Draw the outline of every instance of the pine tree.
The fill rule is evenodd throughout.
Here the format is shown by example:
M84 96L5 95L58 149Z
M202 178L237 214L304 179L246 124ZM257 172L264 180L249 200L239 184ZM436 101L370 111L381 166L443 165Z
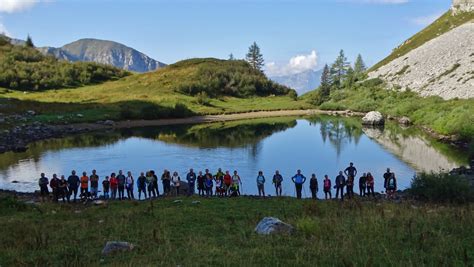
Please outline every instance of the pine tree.
M331 66L330 72L331 74L331 80L333 81L333 85L339 88L343 85L343 82L347 72L349 65L347 61L347 59L344 54L344 51L341 49L338 56L335 61Z
M264 62L263 55L261 54L259 46L258 46L255 41L249 48L249 50L246 56L246 59L253 68L257 70L262 71L263 65L264 67Z
M30 47L34 47L34 45L31 37L29 36L31 35L28 35L26 40L25 42L25 46Z
M230 61L235 60L233 53L230 53L229 58L228 60L232 60Z
M354 69L350 66L349 66L346 73L344 80L344 87L347 88L351 88L354 83L356 80L356 75Z
M329 66L326 64L323 69L323 71L321 76L321 80L320 89L319 87L321 98L325 101L329 97L330 93L331 84L331 80Z
M366 70L366 66L363 60L361 55L359 53L354 64L354 74L357 79L362 78Z

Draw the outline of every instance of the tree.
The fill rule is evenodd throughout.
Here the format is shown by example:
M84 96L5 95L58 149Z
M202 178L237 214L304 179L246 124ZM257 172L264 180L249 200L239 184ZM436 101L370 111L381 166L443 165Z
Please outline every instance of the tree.
M344 54L344 51L341 49L338 56L335 61L331 66L331 70L330 71L331 75L331 79L333 83L333 85L339 88L343 85L343 82L347 72L349 65L347 61L347 59Z
M351 66L349 66L346 73L344 81L344 87L347 88L351 88L352 86L356 80L356 76L354 70Z
M361 55L359 53L354 64L354 74L356 79L359 79L363 77L366 70L366 66L363 60Z
M326 64L323 69L323 71L321 77L321 82L319 90L320 90L320 94L324 102L328 98L330 94L331 83L331 77L330 73L329 66Z
M230 61L235 60L234 55L232 53L229 55L229 59L227 60L232 60Z
M31 35L28 35L26 40L25 42L25 46L30 47L34 47L34 44L31 37L29 36Z
M249 50L246 56L246 59L249 64L255 69L261 71L264 65L264 62L263 55L261 54L259 46L258 46L255 41L249 48Z

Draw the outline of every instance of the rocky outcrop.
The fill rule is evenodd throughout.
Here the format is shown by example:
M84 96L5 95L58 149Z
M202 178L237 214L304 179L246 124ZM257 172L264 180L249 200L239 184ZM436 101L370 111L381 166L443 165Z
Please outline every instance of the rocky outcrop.
M258 224L255 229L255 232L259 234L265 235L274 234L290 234L294 232L294 227L288 224L283 222L277 218L271 217L264 217Z
M396 88L400 87L401 91L409 89L418 93L423 96L439 96L444 99L461 98L474 98L474 22L470 22L455 28L427 42L421 46L398 58L374 71L369 73L369 78L381 78L387 82L392 88Z
M130 71L143 72L152 71L167 66L164 63L157 61L134 49L119 43L111 41L94 39L82 39L63 46L59 48L45 47L38 48L42 53L52 55L59 59L71 61L84 61L93 62L110 65Z
M451 9L454 14L456 14L464 12L474 12L474 0L453 0Z
M384 118L382 114L380 112L376 111L369 111L362 119L362 124L365 125L369 125L373 126L384 125Z

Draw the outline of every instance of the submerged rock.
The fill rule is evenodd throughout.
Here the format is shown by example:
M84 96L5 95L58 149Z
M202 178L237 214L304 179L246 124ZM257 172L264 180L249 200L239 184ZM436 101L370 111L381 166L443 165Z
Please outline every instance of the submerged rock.
M294 232L294 227L288 224L283 222L277 218L271 217L264 217L258 224L255 229L255 232L259 234L267 235L272 234L290 234Z
M384 118L382 114L380 112L376 111L369 111L362 119L362 124L367 125L371 125L375 126L380 125L384 125Z
M405 116L402 117L398 119L398 123L403 125L407 126L412 124L411 119Z
M134 249L134 245L128 242L116 241L108 241L102 251L102 255L108 255L115 252L122 251L130 251Z

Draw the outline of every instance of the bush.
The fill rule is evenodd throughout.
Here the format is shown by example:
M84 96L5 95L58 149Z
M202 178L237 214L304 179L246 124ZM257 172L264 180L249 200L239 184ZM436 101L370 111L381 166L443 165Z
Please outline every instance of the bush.
M296 101L298 96L295 90L291 90L288 92L288 96L295 101Z
M210 105L210 99L208 95L205 91L201 91L203 92L198 93L196 97L197 102L198 104L207 106Z
M137 116L136 115L132 110L132 108L126 105L122 105L121 107L120 105L120 110L119 115L120 119L126 120L135 119L136 119Z
M468 180L464 177L455 175L451 175L447 173L437 174L429 174L423 173L413 178L409 192L413 196L418 199L436 202L465 203L474 200L474 191Z
M189 117L193 115L195 115L196 114L192 111L185 105L181 103L177 103L174 108L173 112L171 113L173 118L178 118Z

